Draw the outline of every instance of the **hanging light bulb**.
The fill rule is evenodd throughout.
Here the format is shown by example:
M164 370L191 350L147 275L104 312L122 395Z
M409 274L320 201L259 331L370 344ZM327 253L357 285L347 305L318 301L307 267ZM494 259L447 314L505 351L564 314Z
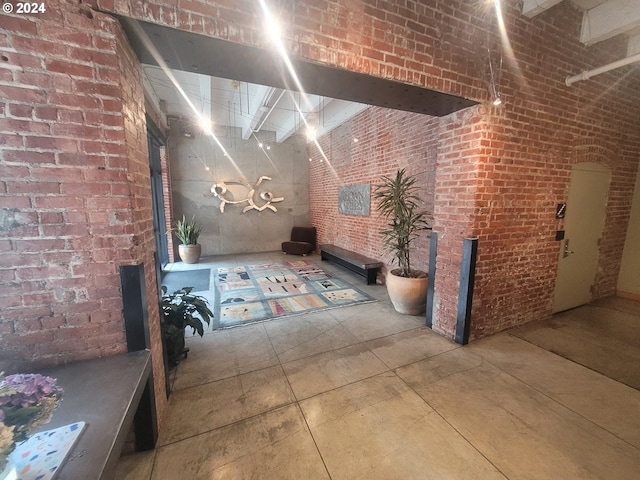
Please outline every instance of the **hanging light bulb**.
M306 132L306 137L308 142L315 141L316 139L316 129L315 127L311 125L307 125Z
M200 128L206 133L210 132L212 129L212 121L208 118L204 116L199 116L198 121Z

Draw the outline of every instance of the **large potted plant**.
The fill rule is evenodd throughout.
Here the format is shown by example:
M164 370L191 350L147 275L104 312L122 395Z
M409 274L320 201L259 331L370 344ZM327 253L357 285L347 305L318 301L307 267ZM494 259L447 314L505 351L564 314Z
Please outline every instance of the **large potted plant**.
M374 196L378 201L378 212L387 220L386 228L380 232L385 250L393 255L399 267L389 271L386 280L387 289L394 308L400 313L414 315L422 314L425 310L428 281L426 272L411 268L410 255L412 248L412 243L422 231L430 229L426 219L426 212L419 209L419 198L416 193L415 177L406 174L405 168L397 171L395 177L383 176L381 184L375 187Z
M182 261L187 264L194 264L199 261L201 254L201 246L198 242L198 239L201 232L201 227L197 222L194 215L189 221L186 220L184 214L182 219L177 221L176 228L171 229L182 243L179 246L178 252Z
M162 286L162 300L161 304L163 316L162 330L168 357L170 363L175 365L182 356L186 357L188 350L185 346L185 329L190 326L193 330L193 334L197 333L202 337L204 333L203 321L209 324L213 314L209 308L207 299L201 296L190 294L194 287L184 287L168 295L166 286Z

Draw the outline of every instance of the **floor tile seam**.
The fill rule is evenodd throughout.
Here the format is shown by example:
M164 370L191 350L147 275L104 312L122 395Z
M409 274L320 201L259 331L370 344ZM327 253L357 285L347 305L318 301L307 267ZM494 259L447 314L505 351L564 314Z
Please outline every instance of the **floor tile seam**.
M640 389L626 383L617 379L610 377L605 374L579 362L542 347L525 338L519 336L514 333L508 332L508 335L512 337L525 342L537 348L538 349L556 356L588 370L619 384L637 391L640 391Z
M154 447L154 452L152 465L149 478L147 479L142 479L145 480L152 480L154 477L154 473L156 469L157 455L157 447Z
M461 345L457 345L450 349L445 351L439 352L433 355L428 356L412 361L408 363L396 366L392 366L388 365L385 361L372 350L370 350L382 363L395 373L395 370L409 366L417 363L437 357L444 354L449 353L462 347Z
M444 422L455 432L475 451L483 458L499 473L503 476L505 480L510 480L510 477L504 472L486 455L466 436L447 419L440 411L421 395L408 383L401 377L397 373L394 368L393 373L396 377L401 382L430 408Z
M386 366L389 371L393 371L394 369L394 367L392 367L379 356L372 350L369 350L382 364ZM399 368L401 367L396 367ZM394 373L395 375L395 372Z
M270 365L265 367L261 367L254 370L244 371L241 373L237 373L227 376L221 378L217 378L213 380L209 380L199 383L193 385L189 385L185 387L177 388L173 387L171 390L171 393L178 392L183 392L191 390L202 386L209 385L232 379L236 377L240 377L246 375L255 373L272 368L276 367L280 367L284 374L281 363L276 364Z
M330 353L333 353L343 349L352 348L362 344L365 342L359 342L350 345L339 347L321 352L316 353L306 356L301 357L297 359L283 362L280 358L280 354L276 352L276 355L281 366L284 368L284 365L290 364L296 362L303 360L312 359L316 357Z
M592 340L595 345L600 348L607 348L612 349L610 341L600 341L604 338L602 333L606 333L605 329L598 329L585 324L581 324L577 322L566 322L560 326L563 327L568 327L571 325L575 331L582 333L586 333L585 338ZM636 344L633 338L628 339L626 338L615 338L615 344L621 345L625 347L634 347ZM540 327L532 326L523 332L526 334L527 332L532 333L543 329L550 328L548 325L541 325ZM562 330L562 328L558 328L553 330L564 335L573 336L574 333ZM519 335L515 332L510 334L514 336Z
M315 340L328 332L332 328L330 328L320 332L306 341L295 345L279 353L276 350L276 354L279 358L281 354L284 354ZM339 350L341 348L346 348L353 345L358 344L356 343L331 350L327 350L327 352ZM271 341L271 338L267 331L267 334ZM272 342L272 347L275 349ZM308 358L306 357L300 357L303 358ZM295 359L291 361L296 361ZM287 363L289 362L284 362Z
M384 374L390 373L394 373L391 369L387 369L368 376L364 377L358 379L329 389L303 398L298 398L294 390L294 397L296 398L296 402L299 403L304 402L317 397L333 392L352 385L359 383L363 381L371 379ZM285 374L286 377L286 371Z
M625 309L617 308L615 306L611 306L599 305L596 300L596 304L589 304L582 306L587 308L599 311L600 310L611 311L631 316L637 319L640 319L640 314L635 314L630 312Z
M304 356L297 359L284 362L280 361L280 354L276 351L275 353L278 358L279 363L283 366L295 362L308 359L329 353L336 352L343 349L352 348L361 345L366 346L367 343L377 341L396 335L417 330L424 327L420 325L400 332L393 333L379 337L361 341L348 345L312 354L313 355ZM390 369L392 368L385 364L369 347L365 347L367 351L373 354L386 366ZM267 331L267 335L270 341L272 347L275 352L271 338ZM355 336L351 331L350 334Z
M299 401L295 401L296 405L305 425L314 445L319 456L321 460L328 478L329 480L333 479L329 471L327 464L318 444L317 440L309 424L306 416L301 406Z
M403 334L405 333L414 331L422 328L426 326L423 325L417 325L414 327L412 327L406 330L404 330L392 333L378 337L376 337L361 341L362 344L368 343L372 342L377 341L391 337L395 335ZM354 332L349 331L349 334L350 333L355 336ZM349 330L346 326L345 329Z
M486 359L482 357L484 362L492 366L533 390L559 406L569 411L595 427L603 431L608 433L634 449L640 452L640 447L636 446L609 429L597 423L593 420L578 412L558 399L543 391L530 384L513 373L506 370ZM587 369L595 372L603 377L626 386L626 385L591 369L571 360L551 352L550 353L570 362L582 366ZM536 345L535 346L546 352L549 352L547 351Z
M439 352L433 355L423 358L412 361L406 364L401 365L394 367L390 367L390 370L395 374L396 370L410 366L427 360L434 359L442 355L446 354L463 347L463 345L456 344L450 349L445 351Z
M178 443L196 438L225 428L229 428L242 423L272 412L291 406L297 406L297 400L293 400L282 404L274 406L262 411L222 425L217 426L214 428L201 432L160 445L156 445L155 450L167 447Z

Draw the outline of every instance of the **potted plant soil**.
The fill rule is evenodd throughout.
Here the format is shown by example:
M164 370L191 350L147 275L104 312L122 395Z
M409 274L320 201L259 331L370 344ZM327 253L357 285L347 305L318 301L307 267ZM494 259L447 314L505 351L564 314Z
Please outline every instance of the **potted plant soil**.
M198 242L198 239L201 232L201 227L197 222L194 215L191 220L187 221L183 215L182 219L177 221L176 228L171 229L182 243L179 245L178 250L179 255L182 261L187 264L194 264L199 261L201 254L201 246Z
M163 315L162 330L169 362L175 366L182 356L187 357L188 350L185 346L185 327L192 327L194 335L196 332L202 337L204 333L203 321L209 324L213 314L209 308L207 299L201 296L190 294L194 287L184 287L168 295L166 286L162 286L162 299L161 306Z
M431 229L426 221L426 212L419 210L419 198L416 193L415 178L406 174L405 168L397 171L395 177L383 176L381 184L375 187L374 196L378 201L378 211L387 221L386 228L379 232L382 236L385 250L393 255L399 267L389 271L386 280L387 289L394 308L400 313L414 315L422 314L425 310L428 281L426 272L411 268L410 257L413 242L422 231Z

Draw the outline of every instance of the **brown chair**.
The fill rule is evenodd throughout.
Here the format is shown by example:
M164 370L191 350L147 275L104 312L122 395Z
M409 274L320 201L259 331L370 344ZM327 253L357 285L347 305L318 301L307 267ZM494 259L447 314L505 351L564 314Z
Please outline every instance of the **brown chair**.
M291 233L291 237L290 241L282 242L281 248L285 254L306 255L314 251L316 247L316 227L293 227Z

